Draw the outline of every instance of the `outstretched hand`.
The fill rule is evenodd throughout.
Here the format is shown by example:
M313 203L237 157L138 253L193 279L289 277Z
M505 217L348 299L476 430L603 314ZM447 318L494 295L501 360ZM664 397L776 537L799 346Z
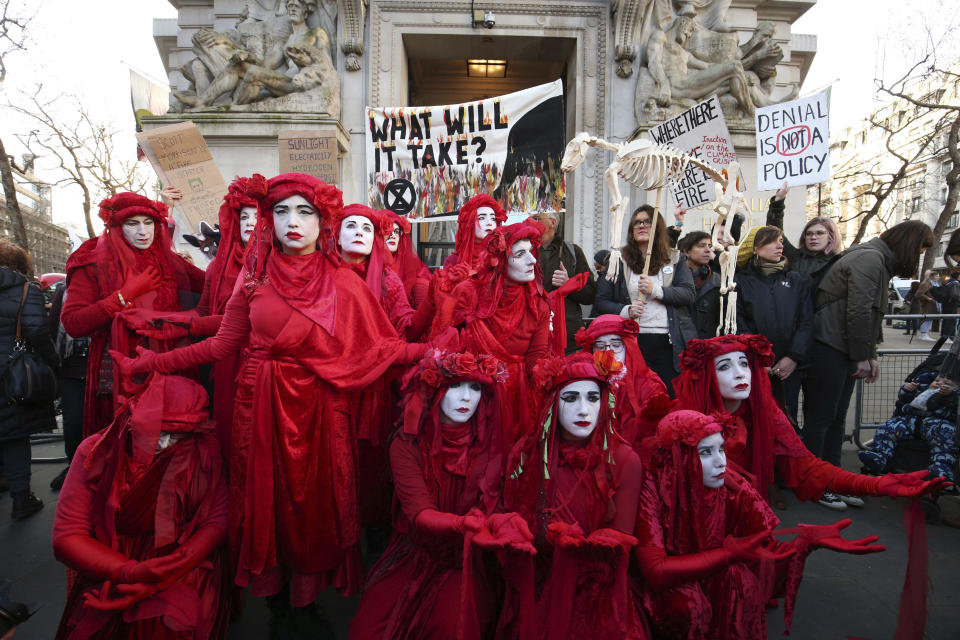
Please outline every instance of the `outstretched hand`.
M586 544L586 538L583 531L577 523L571 524L563 522L555 522L548 525L546 533L547 542L555 547L569 549L578 548Z
M131 358L120 352L115 350L109 350L110 355L122 376L128 378L134 375L139 375L149 372L152 368L153 362L157 354L147 349L137 346L137 358Z
M938 477L928 480L929 471L925 470L915 471L915 472L899 474L887 474L879 478L879 493L892 497L919 497L945 488L950 483L943 477Z
M484 526L474 537L472 543L479 547L494 550L508 549L535 555L537 550L532 543L534 537L525 520L517 513L504 513L489 515Z
M775 545L776 541L771 530L765 530L751 535L740 537L728 536L724 541L723 546L725 550L738 559L752 562L765 561L779 561L792 555L794 551L790 549L771 550L766 547Z
M849 519L843 519L835 523L828 525L817 525L799 524L798 527L801 531L800 535L810 540L813 546L819 548L825 548L840 552L860 555L885 551L885 545L874 544L879 538L875 535L853 540L845 539L839 533L853 522Z

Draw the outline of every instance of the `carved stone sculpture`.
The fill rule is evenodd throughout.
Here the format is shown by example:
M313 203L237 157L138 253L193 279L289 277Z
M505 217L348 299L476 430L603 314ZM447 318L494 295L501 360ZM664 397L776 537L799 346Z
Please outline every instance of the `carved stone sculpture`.
M333 61L331 42L327 31L319 26L312 27L307 24L308 14L314 6L305 0L282 0L286 15L255 18L255 14L264 16L263 0L252 0L257 3L256 11L244 10L235 28L227 33L219 33L209 29L201 29L192 37L193 49L197 57L181 70L192 83L190 90L172 92L177 104L171 106L176 110L185 107L191 110L220 110L225 107L240 111L302 111L326 113L336 117L340 116L340 80Z

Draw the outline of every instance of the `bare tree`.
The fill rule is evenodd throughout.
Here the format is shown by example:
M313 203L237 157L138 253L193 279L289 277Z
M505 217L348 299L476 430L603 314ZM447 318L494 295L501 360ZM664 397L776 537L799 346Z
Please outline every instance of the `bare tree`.
M22 12L22 8L14 5L13 0L0 0L0 84L5 80L7 72L7 61L11 53L25 50L27 39L27 26L32 16ZM29 240L17 197L16 188L10 158L7 154L2 139L0 139L0 179L2 183L6 211L12 222L16 242L29 252Z
M26 136L17 136L26 145L42 149L58 163L57 169L62 176L55 185L76 185L81 190L87 233L92 239L96 234L92 222L93 204L120 191L142 191L150 180L139 167L135 159L123 160L118 157L116 139L118 131L98 121L77 99L62 95L49 99L42 97L42 87L37 90L32 94L21 93L20 101L6 104L9 109L30 121L37 127Z

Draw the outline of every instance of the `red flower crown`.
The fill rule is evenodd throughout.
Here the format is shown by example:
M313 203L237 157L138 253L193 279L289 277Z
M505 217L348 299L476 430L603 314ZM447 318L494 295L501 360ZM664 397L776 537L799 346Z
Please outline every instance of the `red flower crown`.
M688 342L685 349L679 356L680 370L689 371L695 378L712 369L713 361L717 356L732 352L741 351L745 353L750 361L762 367L769 367L776 361L769 340L763 336L757 335L725 335L705 340L693 339Z
M107 226L117 226L123 223L126 219L136 215L145 215L150 217L162 224L168 220L168 206L161 202L152 200L142 195L130 192L121 192L99 202L99 216Z
M407 379L406 384L417 382L432 388L436 388L468 380L474 380L484 384L501 383L509 379L506 365L496 358L487 354L476 355L470 352L450 352L433 349L422 358Z
M534 366L533 373L534 383L545 392L549 392L573 380L592 379L606 383L622 369L622 364L617 361L612 351L606 350L593 353L579 352L566 357L552 356L541 360Z
M580 349L591 350L596 339L603 335L610 334L616 334L628 339L639 334L639 326L635 320L607 314L598 317L591 323L590 327L581 327L575 335L575 340Z

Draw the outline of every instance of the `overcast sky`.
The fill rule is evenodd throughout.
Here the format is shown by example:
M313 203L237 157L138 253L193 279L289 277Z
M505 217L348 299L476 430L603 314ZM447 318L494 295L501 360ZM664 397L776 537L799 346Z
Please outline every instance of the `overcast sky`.
M30 29L30 53L17 55L8 62L8 77L0 91L11 96L19 89L31 90L39 80L49 89L77 95L92 112L131 132L133 125L129 99L128 65L164 81L163 67L151 34L153 18L176 18L176 10L165 0L39 0L40 8ZM924 23L933 22L941 30L944 16L952 19L958 3L933 0L821 0L794 25L794 31L818 36L818 51L803 87L804 94L833 82L831 129L836 131L864 116L876 103L873 79L882 71L889 75L897 71L924 37ZM69 194L58 194L54 203L55 219L83 221ZM19 154L24 150L13 137L17 123L5 114L0 120L0 132L9 153ZM136 146L131 133L123 141L124 148L132 155ZM38 0L13 0L35 7ZM923 16L938 16L932 21L925 21ZM37 162L42 178L43 160Z

